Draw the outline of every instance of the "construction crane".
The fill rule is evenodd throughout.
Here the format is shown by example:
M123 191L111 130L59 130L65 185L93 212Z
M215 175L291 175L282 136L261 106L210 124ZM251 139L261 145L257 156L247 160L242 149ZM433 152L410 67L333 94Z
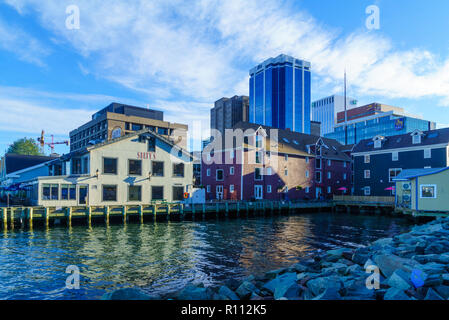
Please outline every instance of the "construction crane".
M59 141L55 142L54 140L54 136L52 134L51 137L51 142L45 142L45 136L44 138L45 132L46 131L42 130L41 135L41 137L37 139L43 151L45 145L49 146L51 150L51 154L54 154L54 151L55 145L59 145L64 144L68 146L69 146L69 141L67 140L63 141Z

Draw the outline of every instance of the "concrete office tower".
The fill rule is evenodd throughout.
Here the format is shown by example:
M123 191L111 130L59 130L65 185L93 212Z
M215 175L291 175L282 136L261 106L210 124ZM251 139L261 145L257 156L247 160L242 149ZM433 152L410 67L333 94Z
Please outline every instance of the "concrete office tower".
M282 54L275 58L271 58L250 70L250 75L249 90L250 94L249 103L249 122L273 127L281 129L287 129L296 132L310 134L311 100L311 63Z
M242 121L247 123L248 121L249 96L235 96L231 98L224 97L215 102L215 106L211 110L211 129L215 129L219 131L223 134L225 129L232 129L234 125Z
M312 103L312 121L316 121L321 123L321 136L323 136L334 131L334 127L337 122L337 114L340 112L344 112L344 96L338 95L333 95L328 97L317 100ZM357 100L347 97L347 102L346 104L347 110L352 109L357 107Z

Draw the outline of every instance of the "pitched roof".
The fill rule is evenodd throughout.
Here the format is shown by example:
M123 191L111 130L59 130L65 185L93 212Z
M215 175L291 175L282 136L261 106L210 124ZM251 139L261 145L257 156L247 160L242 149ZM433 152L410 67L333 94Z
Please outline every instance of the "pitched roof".
M343 151L345 148L338 141L313 135L300 133L261 125L244 122L239 122L234 127L234 129L240 129L244 131L250 129L256 130L260 128L264 129L269 139L275 141L276 138L270 136L272 129L277 131L278 136L277 139L279 151L281 153L286 153L299 154L305 156L311 156L308 152L308 147L316 144L321 139L327 148L324 148L322 152L322 156L327 159L347 161L351 160Z
M449 167L445 168L435 168L415 169L408 169L404 170L397 176L392 180L396 181L406 181L417 177L430 175L438 173L449 169Z
M374 151L379 151L393 149L397 149L418 146L427 146L439 144L449 144L449 128L445 128L441 129L427 131L423 131L423 135L420 144L413 144L412 139L412 133L408 133L399 135L392 136L388 136L383 140L381 148L374 148L374 144L373 139L366 139L359 142L353 149L353 153L367 152Z
M57 158L58 157L38 156L29 155L11 154L6 154L4 159L6 168L6 174L9 174L15 172L44 163Z

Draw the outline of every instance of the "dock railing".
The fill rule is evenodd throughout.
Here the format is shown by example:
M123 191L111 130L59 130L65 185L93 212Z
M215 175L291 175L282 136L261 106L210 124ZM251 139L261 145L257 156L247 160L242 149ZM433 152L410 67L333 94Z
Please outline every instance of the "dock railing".
M348 205L352 204L373 205L394 206L395 204L395 197L391 197L369 196L361 196L339 195L334 195L333 200L335 204L342 204L340 205L348 204Z

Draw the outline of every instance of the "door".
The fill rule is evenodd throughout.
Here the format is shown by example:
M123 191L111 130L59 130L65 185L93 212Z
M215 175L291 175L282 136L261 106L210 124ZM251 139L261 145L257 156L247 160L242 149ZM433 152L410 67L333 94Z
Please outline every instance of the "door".
M261 185L256 185L255 188L255 199L258 200L262 200L263 198L263 186Z
M322 194L322 189L320 187L316 187L316 199L320 199L320 197Z
M88 203L88 186L80 186L79 189L79 196L78 200L80 205L87 205Z
M218 200L222 200L223 198L223 186L221 185L217 186L216 187L216 199Z

